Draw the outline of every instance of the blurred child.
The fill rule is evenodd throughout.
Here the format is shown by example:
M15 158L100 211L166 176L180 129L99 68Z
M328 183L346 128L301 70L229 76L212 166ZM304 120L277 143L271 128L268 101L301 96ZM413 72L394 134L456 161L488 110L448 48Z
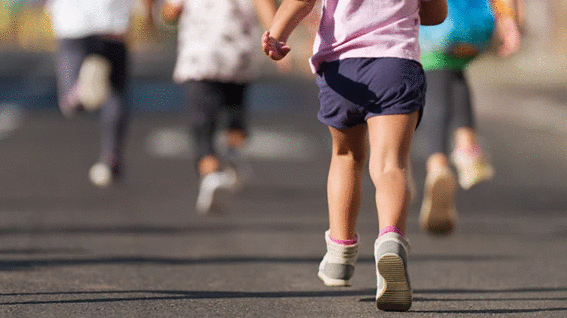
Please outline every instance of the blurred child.
M422 129L428 145L424 194L420 215L420 225L426 231L433 234L450 234L455 226L457 216L455 202L458 184L466 190L482 182L492 180L494 173L494 169L478 143L474 120L471 94L464 71L467 65L488 46L495 30L499 41L498 53L502 56L507 56L517 51L520 44L520 35L511 4L502 0L448 0L449 16L442 25L423 27L420 34L420 41L422 45L422 63L426 72L428 91L426 102L428 111L424 117ZM454 139L454 148L449 152L449 144ZM457 177L452 171L450 163L456 167Z
M272 0L220 0L202 1L180 0L166 0L162 8L162 17L165 22L178 23L178 56L173 76L175 81L183 86L192 132L196 139L197 161L197 171L200 178L200 185L196 205L198 213L207 214L215 207L219 190L233 189L242 179L242 169L239 169L240 153L247 139L246 118L246 108L244 104L244 97L249 84L260 76L257 41L261 33L259 22L265 26L270 24L276 9L276 3ZM228 112L228 125L226 135L226 140L228 151L228 162L224 162L219 151L215 148L214 137L223 109Z
M58 102L60 110L65 117L71 117L79 111L85 110L90 111L100 110L101 122L101 144L98 162L92 166L89 172L90 181L97 187L108 187L118 180L123 170L123 149L129 114L126 91L129 79L129 60L126 39L135 0L47 0L53 28L58 44L58 49L56 58L57 68ZM149 15L152 0L144 0Z
M407 268L407 258L410 243L404 238L409 202L408 177L407 170L413 133L419 122L425 100L425 77L420 62L418 36L420 24L439 24L445 19L447 12L446 0L421 1L417 0L328 0L323 3L320 26L314 45L314 54L310 60L312 71L317 74L320 101L319 120L329 127L333 145L328 181L328 198L330 229L325 234L327 252L320 265L318 275L327 286L348 286L358 254L358 239L356 225L361 202L362 176L369 152L369 172L376 188L376 201L379 223L379 234L374 247L377 276L376 304L379 309L405 311L411 307L412 293ZM292 49L285 43L299 22L312 10L315 0L284 0L277 12L272 25L262 38L263 51L274 60L282 59Z

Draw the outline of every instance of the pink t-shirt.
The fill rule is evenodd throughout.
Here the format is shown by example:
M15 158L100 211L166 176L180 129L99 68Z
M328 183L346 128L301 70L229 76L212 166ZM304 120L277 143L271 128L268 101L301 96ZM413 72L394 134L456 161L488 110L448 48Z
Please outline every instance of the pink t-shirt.
M310 59L310 65L313 72L317 71L321 62L352 58L395 57L420 61L419 32L420 23L419 12L419 0L323 0L320 26L314 42L313 50L314 54Z

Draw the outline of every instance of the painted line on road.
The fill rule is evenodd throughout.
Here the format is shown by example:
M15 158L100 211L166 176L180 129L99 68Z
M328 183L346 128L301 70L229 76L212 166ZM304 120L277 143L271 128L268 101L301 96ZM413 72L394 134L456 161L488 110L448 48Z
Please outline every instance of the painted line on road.
M285 160L304 161L311 160L319 153L323 151L327 141L322 141L314 136L309 136L303 133L287 131L276 131L270 130L260 127L252 127L250 130L250 136L246 145L242 152L244 157L265 160ZM184 127L167 127L154 130L146 137L146 150L151 154L158 157L181 158L186 158L191 159L195 158L194 145L194 140ZM215 135L215 145L221 154L226 152L225 139L224 134L220 133Z

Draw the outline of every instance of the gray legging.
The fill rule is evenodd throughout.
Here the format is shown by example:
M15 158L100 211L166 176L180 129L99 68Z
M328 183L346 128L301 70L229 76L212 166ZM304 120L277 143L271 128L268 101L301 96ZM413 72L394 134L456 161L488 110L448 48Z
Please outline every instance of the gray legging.
M243 102L247 84L229 83L201 80L203 81L188 81L183 84L184 93L189 114L191 128L196 140L197 161L203 157L209 155L216 155L216 151L214 145L213 137L219 123L222 111L227 111L227 129L238 130L246 133L246 108Z
M101 140L100 161L108 164L117 169L121 162L123 147L129 114L126 95L128 75L128 56L126 47L124 43L107 39L101 36L90 36L82 38L59 39L59 48L57 56L57 79L59 104L61 108L70 107L64 104L69 102L68 94L76 84L81 66L87 55L96 54L108 59L111 65L111 85L112 89L108 100L101 108Z
M469 87L466 78L461 70L434 70L430 71L426 71L427 89L425 108L420 130L424 135L428 144L427 151L427 157L436 153L440 153L449 154L452 135L455 128L466 127L474 128L474 118Z

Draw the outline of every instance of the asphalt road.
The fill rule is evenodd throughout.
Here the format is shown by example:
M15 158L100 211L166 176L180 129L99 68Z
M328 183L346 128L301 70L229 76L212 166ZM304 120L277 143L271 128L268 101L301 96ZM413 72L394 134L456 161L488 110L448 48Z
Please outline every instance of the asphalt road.
M567 110L563 93L499 87L493 90L483 89L478 95L478 122L483 144L490 152L498 174L494 181L458 194L459 225L454 235L446 238L430 237L418 228L419 201L412 205L408 233L412 246L409 268L414 290L414 305L408 313L386 313L376 310L373 300L376 286L372 249L377 230L372 184L366 176L360 221L361 251L352 287L335 289L323 286L315 274L325 250L323 234L328 226L325 195L329 142L326 129L316 122L314 101L295 89L277 99L289 98L289 107L251 113L252 140L247 153L254 175L245 191L227 200L221 215L202 217L194 212L197 185L183 112L137 113L132 123L127 150L126 180L110 190L95 189L87 182L87 169L97 159L98 125L95 115L65 120L55 111L23 113L22 120L3 130L0 145L0 317L399 317L567 317ZM415 177L419 185L423 183L423 146L418 130L414 154Z

